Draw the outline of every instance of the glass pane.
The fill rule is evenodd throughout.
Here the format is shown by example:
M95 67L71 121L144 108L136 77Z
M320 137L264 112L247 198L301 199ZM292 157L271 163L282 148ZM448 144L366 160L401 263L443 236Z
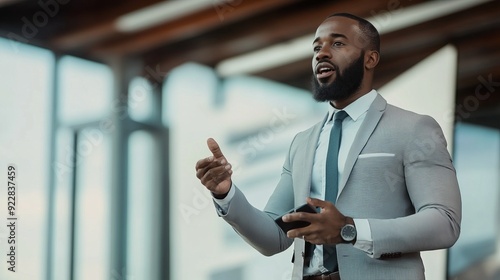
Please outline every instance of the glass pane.
M79 163L77 163L76 209L75 224L75 279L80 280L86 280L88 279L99 280L109 279L110 271L110 226L111 222L110 218L111 150L111 142L109 137L96 128L91 128L82 131L79 135L77 147L77 155Z
M15 164L18 169L16 177L17 187L15 191L16 207L16 243L15 252L16 256L15 265L17 279L36 280L45 278L46 273L47 247L48 183L51 167L49 163L52 88L53 56L49 51L0 38L0 102L2 106L0 110L0 172L2 182L6 182L7 164ZM7 212L6 185L2 183L0 198L0 207L3 226L0 227L0 249L2 265L0 271L0 279L12 279L13 273L7 270L8 266L6 256L8 252L6 238L10 237L10 231L6 225Z
M160 205L161 201L160 190L160 157L158 157L158 144L152 134L144 131L138 131L131 134L129 142L128 191L128 220L127 231L128 235L127 246L127 275L134 277L134 279L159 279L159 270L160 250L159 241L161 237L159 236L161 224L160 217Z
M462 198L462 216L461 233L459 239L449 251L449 276L455 276L464 271L495 253L500 257L500 248L496 245L500 238L499 234L500 224L500 178L498 174L500 167L500 130L466 123L456 123L454 160ZM485 279L477 275L478 279ZM497 258L497 267L499 262Z
M60 76L58 80L58 85L60 94L59 105L59 116L61 122L72 124L98 120L111 112L112 106L112 84L113 78L112 73L109 68L105 65L73 57L66 56L60 59Z
M53 236L52 242L53 246L52 267L53 280L65 280L70 277L71 243L72 195L72 183L74 159L74 136L73 131L69 130L60 129L56 136L56 147L59 147L56 152L56 157L55 162L52 166L55 173L55 190Z
M152 87L148 80L140 77L137 77L130 82L128 104L129 114L131 118L137 121L142 121L150 119L152 116L154 108L154 103Z

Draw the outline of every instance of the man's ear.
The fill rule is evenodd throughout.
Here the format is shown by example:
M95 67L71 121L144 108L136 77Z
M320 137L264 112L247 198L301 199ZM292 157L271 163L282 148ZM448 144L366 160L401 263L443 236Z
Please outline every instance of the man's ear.
M367 70L371 70L374 68L375 68L379 61L380 55L378 51L374 50L370 50L365 52L365 68L366 66Z

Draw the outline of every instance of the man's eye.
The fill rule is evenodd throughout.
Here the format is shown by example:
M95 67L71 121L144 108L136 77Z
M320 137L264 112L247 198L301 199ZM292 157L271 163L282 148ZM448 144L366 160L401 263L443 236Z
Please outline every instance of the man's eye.
M333 45L334 46L339 47L337 46L342 46L345 45L341 42L334 42Z
M321 47L317 46L313 48L313 51L316 52L320 51Z

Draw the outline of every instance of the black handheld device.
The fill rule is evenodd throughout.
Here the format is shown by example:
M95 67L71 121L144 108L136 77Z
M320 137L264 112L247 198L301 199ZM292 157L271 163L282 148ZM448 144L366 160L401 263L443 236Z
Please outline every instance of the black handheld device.
M304 204L300 206L293 209L292 209L284 214L275 219L275 221L282 230L286 233L290 230L292 229L304 227L309 225L310 223L305 221L301 221L285 222L282 219L283 216L290 213L299 212L317 213L316 209L311 206L312 205L306 204Z

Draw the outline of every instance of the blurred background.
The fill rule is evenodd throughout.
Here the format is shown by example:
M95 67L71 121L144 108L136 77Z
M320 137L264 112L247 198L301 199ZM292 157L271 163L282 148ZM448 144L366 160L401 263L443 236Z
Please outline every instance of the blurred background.
M457 171L463 202L462 234L451 249L423 253L428 280L500 279L500 1L470 0L443 1L403 0L314 1L310 0L117 0L0 0L0 164L2 185L0 192L0 279L59 280L73 279L112 280L223 280L290 279L292 250L270 257L259 255L216 215L210 196L196 178L194 168L196 160L209 155L205 139L214 136L234 167L233 179L256 207L263 208L279 177L286 151L294 135L321 120L327 110L325 105L314 102L310 94L312 43L314 32L323 19L334 12L348 12L369 19L381 33L381 57L375 79L375 88L393 104L434 117L443 128ZM8 213L8 166L16 167L15 214ZM18 218L14 229L8 227L12 217Z

